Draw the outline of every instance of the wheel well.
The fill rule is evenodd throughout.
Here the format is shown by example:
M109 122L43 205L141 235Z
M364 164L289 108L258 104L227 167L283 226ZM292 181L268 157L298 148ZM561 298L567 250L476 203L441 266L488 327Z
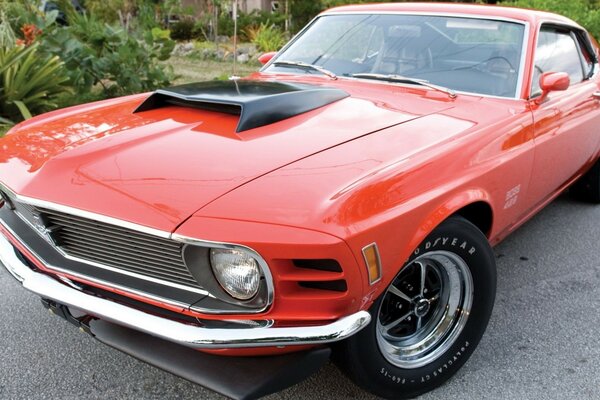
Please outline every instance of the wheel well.
M454 215L458 215L466 219L478 228L488 237L490 236L493 220L493 213L492 209L488 203L481 201L464 207L453 214Z

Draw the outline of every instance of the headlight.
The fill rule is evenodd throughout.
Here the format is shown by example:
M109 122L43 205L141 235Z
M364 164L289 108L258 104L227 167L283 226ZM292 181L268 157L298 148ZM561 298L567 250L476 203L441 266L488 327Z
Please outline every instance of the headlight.
M242 250L232 249L210 249L210 261L215 277L224 290L230 295L236 299L241 300L248 300L254 297L259 291L261 275L259 266L256 260L248 253Z

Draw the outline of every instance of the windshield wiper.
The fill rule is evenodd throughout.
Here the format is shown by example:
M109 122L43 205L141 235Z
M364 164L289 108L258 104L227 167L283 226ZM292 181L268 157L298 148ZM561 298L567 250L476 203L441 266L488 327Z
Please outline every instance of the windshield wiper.
M455 98L456 94L454 90L441 86L433 84L426 80L407 77L399 75L393 74L362 73L351 74L351 77L358 78L379 80L392 82L403 83L415 84L424 86L448 94L450 98Z
M311 64L298 61L292 61L282 60L280 61L275 61L272 65L279 66L286 66L303 69L309 70L313 70L321 73L331 78L332 79L337 80L338 78L336 74L326 69L316 65Z

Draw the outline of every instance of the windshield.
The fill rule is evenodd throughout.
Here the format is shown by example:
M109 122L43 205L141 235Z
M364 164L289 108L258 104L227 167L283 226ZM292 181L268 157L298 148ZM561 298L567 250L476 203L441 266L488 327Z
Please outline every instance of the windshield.
M351 77L356 74L368 74L393 75L424 80L436 85L458 91L505 97L516 97L525 28L525 24L485 19L423 15L373 15L353 14L349 15L330 15L320 17L282 52L277 57L277 61L300 62L323 68L339 76ZM293 66L271 64L265 71L272 72L289 72ZM296 68L296 73L319 74L316 69Z

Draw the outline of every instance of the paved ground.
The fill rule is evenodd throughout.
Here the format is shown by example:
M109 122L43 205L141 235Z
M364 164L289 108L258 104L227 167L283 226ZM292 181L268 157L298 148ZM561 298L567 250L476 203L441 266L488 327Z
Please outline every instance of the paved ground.
M495 311L484 339L466 366L446 385L421 399L596 399L600 397L600 244L600 208L578 203L563 196L496 248L499 271L499 285ZM217 399L221 397L192 384L146 365L96 342L61 320L45 313L36 296L25 293L2 268L0 281L0 399ZM275 395L269 399L372 399L347 380L332 366L327 366L308 381Z

